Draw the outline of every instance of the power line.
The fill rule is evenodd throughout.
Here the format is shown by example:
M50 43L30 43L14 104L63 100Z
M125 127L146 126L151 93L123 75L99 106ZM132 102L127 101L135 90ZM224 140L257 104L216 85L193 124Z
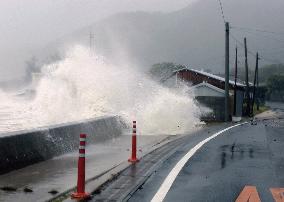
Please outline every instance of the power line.
M252 35L259 37L262 37L266 38L271 39L278 42L284 43L284 40L280 40L282 39L275 38L270 35L265 35L258 33L260 32L255 32L248 30L237 30L235 31L240 31L251 34Z
M279 64L283 62L276 60L268 58L263 56L259 56L259 60L260 59L268 62L277 63ZM232 34L230 32L230 36L239 44L243 47L245 47L245 45ZM251 56L256 57L255 52L256 54L256 51L252 51L248 49L247 51Z
M261 56L260 55L259 59L262 60L269 62L271 62L275 64L281 64L282 62L277 60L271 59Z
M230 35L237 43L238 44L242 46L243 48L244 46L244 44L237 39L234 35L230 33Z
M235 26L230 26L230 28L237 30L243 31L247 32L251 34L256 34L251 32L253 32L264 33L278 35L284 35L284 32L279 32L264 30L263 29L251 28ZM226 23L226 19L224 13L223 5L221 0L217 0L219 4L221 13L221 16L224 22L225 25ZM237 44L242 45L240 46L245 47L244 43L239 40L235 36L231 34L231 32L228 34L235 40ZM271 59L261 56L259 59L270 62L277 63L282 63L279 61ZM256 57L256 51L247 50L247 53L254 57ZM270 36L264 35L266 36L261 36L264 37L269 38L279 42L284 42L284 41L274 38Z
M217 0L219 3L220 8L221 12L221 15L223 19L224 23L226 23L225 17L224 14L223 6L221 0Z
M92 30L90 30L89 37L90 54L93 55L94 53L94 32L93 34Z
M276 48L262 49L264 48L259 49L257 49L261 52L273 54L279 54L284 52L284 47L274 47Z
M230 28L240 30L254 31L257 32L267 33L271 34L284 35L284 32L278 32L265 30L253 28L242 27L234 26L230 26Z
M276 50L277 49L273 50L262 50L262 52L267 52L277 54L283 53L284 51L283 47L280 51L280 49Z
M239 44L244 48L245 47L244 43L239 41L237 38L238 37L236 37L232 34L230 32L230 36ZM252 52L252 51L248 49L247 51L250 55L255 56L254 52Z

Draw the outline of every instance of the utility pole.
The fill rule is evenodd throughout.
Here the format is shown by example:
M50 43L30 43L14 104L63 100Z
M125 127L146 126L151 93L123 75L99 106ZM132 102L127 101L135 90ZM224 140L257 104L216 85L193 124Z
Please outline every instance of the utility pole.
M225 42L225 122L228 122L229 120L229 28L230 30L228 21L227 23L226 21L225 26L226 37Z
M257 96L256 103L257 107L257 111L259 111L260 100L259 97L259 72L257 67L257 90L256 94ZM260 60L259 56L258 58L258 62Z
M246 105L247 103L246 110L246 115L248 115L249 117L250 113L250 92L249 85L248 70L248 65L247 50L247 42L246 38L244 38L245 52L245 74L246 74L245 76L246 80L245 78L246 86Z
M251 114L253 117L254 109L254 105L256 99L258 99L254 97L256 97L256 86L258 71L258 66L259 56L257 51L256 58L256 65L255 69L254 82L253 93L253 97L251 110Z
M93 56L94 54L94 34L91 30L90 33L90 37L89 35L90 39L89 38L90 42L89 40L90 45L89 43L90 49L90 55Z
M236 46L235 52L236 50L235 55L236 53L235 58L235 79L234 94L234 116L236 116L237 106L237 82L238 66L238 50Z

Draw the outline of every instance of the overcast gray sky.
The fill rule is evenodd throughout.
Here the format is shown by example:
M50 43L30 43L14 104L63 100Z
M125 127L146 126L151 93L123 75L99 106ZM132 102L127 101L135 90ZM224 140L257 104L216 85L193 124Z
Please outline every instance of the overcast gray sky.
M22 75L24 70L23 66L23 62L30 57L35 50L47 44L55 39L71 32L81 27L83 27L103 18L119 12L140 10L147 11L164 11L166 12L180 9L197 0L10 0L8 1L0 1L0 80L8 80Z

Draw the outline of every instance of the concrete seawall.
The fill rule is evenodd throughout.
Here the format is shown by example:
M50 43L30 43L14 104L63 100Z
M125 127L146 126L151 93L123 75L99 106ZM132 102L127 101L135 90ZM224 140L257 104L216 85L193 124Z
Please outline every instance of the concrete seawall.
M119 117L101 117L103 118L92 119L64 124L57 125L36 130L15 132L0 135L0 174L3 174L13 170L22 168L29 165L50 159L56 156L78 149L79 141L79 134L84 133L88 134L87 140L88 144L92 144L94 142L107 140L121 135L123 129L125 125Z

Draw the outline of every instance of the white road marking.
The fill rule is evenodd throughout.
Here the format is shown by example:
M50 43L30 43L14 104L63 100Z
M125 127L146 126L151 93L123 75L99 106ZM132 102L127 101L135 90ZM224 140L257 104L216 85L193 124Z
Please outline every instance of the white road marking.
M243 122L245 123L238 124L224 129L207 138L196 145L195 147L188 151L188 152L175 166L171 171L164 181L155 195L152 199L151 202L162 202L166 196L172 185L179 173L190 158L205 144L216 137L225 132L233 128L247 123L248 122Z

